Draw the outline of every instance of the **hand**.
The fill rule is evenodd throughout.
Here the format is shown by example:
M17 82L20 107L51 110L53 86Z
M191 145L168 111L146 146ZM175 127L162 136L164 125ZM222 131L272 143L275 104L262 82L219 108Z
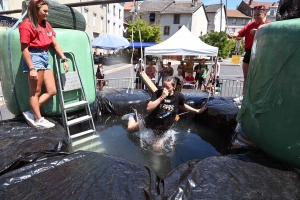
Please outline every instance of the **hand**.
M257 29L254 29L250 30L250 33L254 35L256 34Z
M233 38L236 37L236 36L234 32L231 32L227 34L229 38Z
M166 98L169 94L168 90L165 88L164 88L162 93L161 96L162 98Z
M69 70L68 62L64 62L63 64L65 72L68 72Z
M209 102L205 103L203 107L202 108L197 110L197 113L201 113L205 111L207 109L208 103Z
M29 73L30 79L38 80L38 78L37 71L35 70L31 70Z

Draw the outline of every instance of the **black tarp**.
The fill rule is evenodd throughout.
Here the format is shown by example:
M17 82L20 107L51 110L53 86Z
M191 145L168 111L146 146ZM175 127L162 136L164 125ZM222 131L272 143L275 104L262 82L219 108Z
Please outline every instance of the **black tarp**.
M152 199L156 196L155 192L156 184L156 175L147 168L132 162L115 156L90 152L79 151L69 155L63 155L59 153L55 156L47 157L47 155L40 155L44 159L39 160L38 157L36 162L14 171L8 172L0 177L0 199L91 199L144 199Z
M299 13L300 5L300 0L280 0L279 3L277 10L276 19L276 21L291 19L295 18L299 18L300 16L300 11Z
M69 150L68 138L62 126L55 122L56 126L52 128L48 129L38 129L31 127L24 121L14 121L1 121L0 124L0 163L0 175L17 167L21 164L18 161L27 154L31 152L39 152L44 150L56 152ZM25 159L21 162L27 162Z
M237 123L235 118L240 109L234 103L232 98L214 97L209 97L209 102L207 110L200 115L196 115L196 116L195 120L207 125L217 130L222 130L222 132L226 132L227 131L230 133L234 130L237 124Z
M299 172L262 153L252 152L242 155L237 155L212 157L201 160L193 160L185 163L179 166L169 173L165 179L161 180L148 168L124 159L110 155L91 152L79 151L69 155L65 155L61 153L51 154L45 154L41 153L31 155L36 161L23 167L0 176L0 199L92 199L202 199L281 199L299 199L300 195L300 185Z

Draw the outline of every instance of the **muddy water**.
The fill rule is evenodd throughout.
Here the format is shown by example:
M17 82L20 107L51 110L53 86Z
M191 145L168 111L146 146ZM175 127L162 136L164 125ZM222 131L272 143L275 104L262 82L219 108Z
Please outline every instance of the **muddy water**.
M99 137L79 147L75 150L82 149L115 155L139 163L152 169L162 178L173 169L177 166L187 161L194 159L199 159L227 154L227 141L223 138L221 133L215 132L205 126L196 123L191 119L181 119L173 126L171 131L168 132L164 138L153 137L150 133L144 131L131 134L127 133L126 128L127 127L126 122L122 121L120 116L113 116L103 116L95 122L95 124ZM153 149L153 144L161 139L165 139L161 149Z

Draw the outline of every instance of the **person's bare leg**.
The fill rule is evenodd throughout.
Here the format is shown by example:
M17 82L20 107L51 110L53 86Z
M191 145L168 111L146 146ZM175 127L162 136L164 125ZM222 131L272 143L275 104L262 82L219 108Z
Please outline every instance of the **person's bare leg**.
M39 70L37 76L38 76L38 80L34 79L31 79L29 74L28 73L28 78L30 90L30 98L29 100L30 106L34 115L35 115L36 119L40 119L41 117L40 108L39 99L41 92L41 90L43 82L43 70Z
M136 122L134 118L129 118L128 123L127 131L131 133L135 132L139 130L139 122Z
M39 99L39 103L40 107L43 105L51 98L57 93L56 86L53 74L51 70L44 70L43 76L44 74L44 81L43 81L46 92L41 95ZM39 70L42 72L43 70Z
M248 74L249 63L244 63L243 61L243 73L244 77L243 88L243 93L242 94L244 95L245 88L246 86L246 82Z

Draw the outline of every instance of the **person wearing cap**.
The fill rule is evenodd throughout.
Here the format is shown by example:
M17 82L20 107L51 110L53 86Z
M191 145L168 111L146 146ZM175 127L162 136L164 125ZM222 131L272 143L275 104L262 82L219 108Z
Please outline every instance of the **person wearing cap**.
M230 38L235 38L238 40L243 39L241 38L245 37L245 53L246 51L243 61L243 72L244 76L243 93L244 93L247 78L249 65L251 54L251 49L254 41L254 37L257 30L262 25L270 23L270 22L266 20L266 7L263 5L259 5L261 6L256 6L252 9L254 9L254 21L253 21L249 23L237 33L229 33L228 36Z
M177 72L180 68L181 70L181 74L184 79L185 77L185 71L184 70L186 66L185 67L184 60L181 60L181 61L177 68Z
M140 58L138 63L135 65L134 70L136 73L136 79L135 81L136 85L136 89L142 89L142 81L140 77L140 74L143 70L144 72L144 67L143 60Z

